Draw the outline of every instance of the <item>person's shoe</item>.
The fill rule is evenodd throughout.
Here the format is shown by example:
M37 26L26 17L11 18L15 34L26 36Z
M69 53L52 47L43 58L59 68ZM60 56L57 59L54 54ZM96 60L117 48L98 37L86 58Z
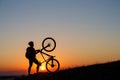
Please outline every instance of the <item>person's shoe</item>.
M29 73L28 76L29 76L33 75Z

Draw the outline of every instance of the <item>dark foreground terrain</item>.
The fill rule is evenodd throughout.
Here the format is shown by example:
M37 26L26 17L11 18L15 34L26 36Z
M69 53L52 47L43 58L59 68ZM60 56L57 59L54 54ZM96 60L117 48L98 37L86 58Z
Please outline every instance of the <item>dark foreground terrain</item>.
M102 64L98 64L87 66L73 68L59 71L60 72L52 73L53 74L49 73L44 73L34 74L30 76L20 76L15 78L15 80L120 80L120 61L113 61L115 62L110 62Z

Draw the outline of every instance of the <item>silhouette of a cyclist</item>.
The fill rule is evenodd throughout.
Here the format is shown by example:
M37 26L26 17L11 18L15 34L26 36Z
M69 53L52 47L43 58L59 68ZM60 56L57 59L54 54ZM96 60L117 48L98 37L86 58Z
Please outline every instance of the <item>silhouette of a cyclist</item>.
M25 55L26 57L29 61L28 74L29 75L30 75L31 69L33 62L36 64L37 64L36 71L38 74L39 70L39 66L42 64L36 59L36 55L39 51L40 53L40 50L35 50L34 47L34 43L35 42L31 41L27 44L30 46L26 49L26 54Z

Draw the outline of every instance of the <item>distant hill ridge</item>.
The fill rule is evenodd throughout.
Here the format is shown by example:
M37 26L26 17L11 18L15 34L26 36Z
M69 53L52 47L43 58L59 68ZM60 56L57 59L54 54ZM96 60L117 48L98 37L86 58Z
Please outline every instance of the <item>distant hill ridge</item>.
M18 77L14 80L120 80L120 61L114 61L112 62L104 63L100 64L96 64L92 65L79 67L67 69L66 70L62 70L58 72L54 73L50 74L52 73L42 73L36 74L29 76L24 76Z

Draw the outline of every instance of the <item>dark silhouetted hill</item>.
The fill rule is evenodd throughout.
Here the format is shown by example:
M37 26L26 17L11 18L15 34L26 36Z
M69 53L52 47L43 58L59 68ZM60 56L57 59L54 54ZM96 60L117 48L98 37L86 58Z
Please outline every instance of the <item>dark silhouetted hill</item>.
M66 70L62 70L58 72L54 73L44 73L34 74L30 76L24 76L18 77L14 80L120 80L120 61L113 61L115 62L110 62L101 64L97 64L86 66L79 67L67 69Z

